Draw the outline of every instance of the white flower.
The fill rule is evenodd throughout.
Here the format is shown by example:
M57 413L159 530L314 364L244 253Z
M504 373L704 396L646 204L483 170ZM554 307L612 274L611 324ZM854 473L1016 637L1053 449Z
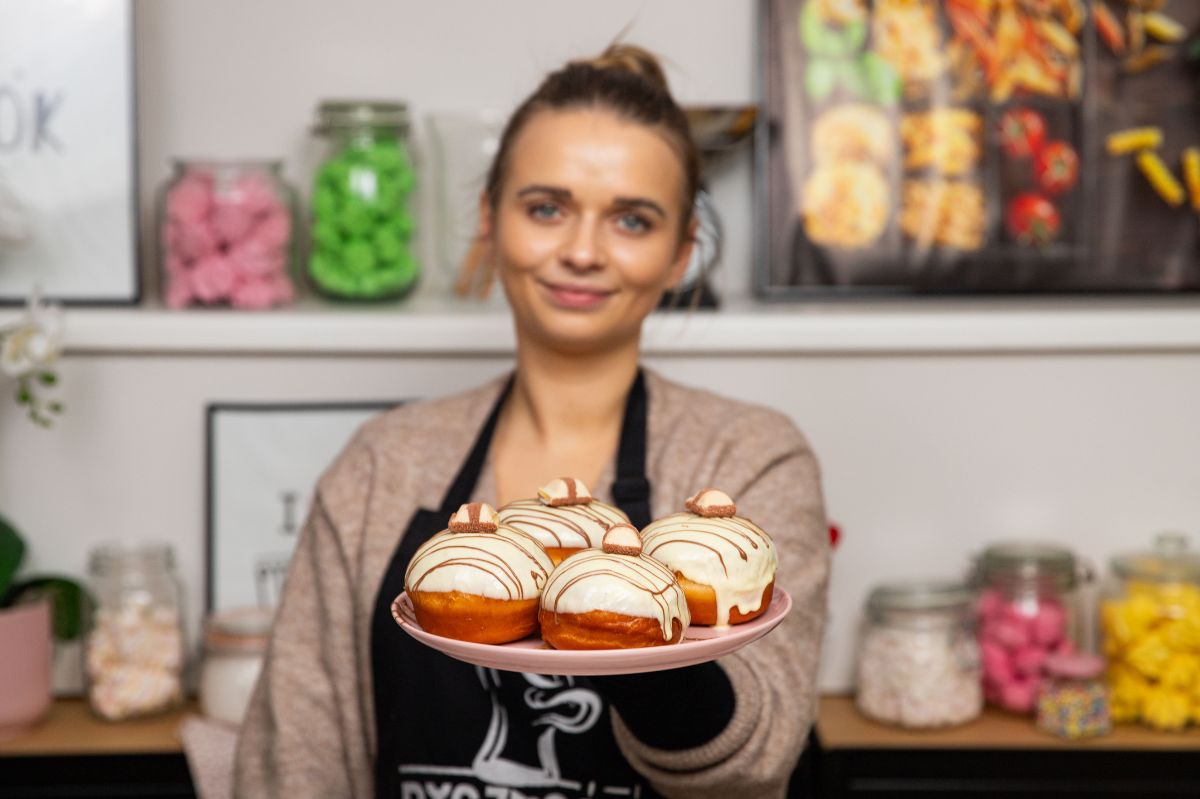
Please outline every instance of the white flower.
M10 327L0 331L2 342L0 349L0 369L10 376L20 378L34 371L48 367L58 356L61 350L63 327L62 308L43 303L36 288L29 300L25 315Z

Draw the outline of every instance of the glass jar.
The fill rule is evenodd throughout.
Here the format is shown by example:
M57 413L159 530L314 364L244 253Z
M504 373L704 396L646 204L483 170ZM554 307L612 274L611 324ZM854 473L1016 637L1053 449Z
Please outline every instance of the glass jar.
M119 546L111 544L91 551L88 568L89 582L97 604L85 643L85 684L90 707L101 718L116 721L158 713L178 706L183 699L184 641L182 626L182 590L174 568L174 556L170 547L163 545Z
M199 680L199 698L201 711L208 717L236 726L242 721L262 666L273 619L273 611L265 608L238 608L212 615L206 622L204 638L204 657Z
M329 151L317 170L312 197L312 249L308 263L309 275L315 287L327 297L349 300L383 300L405 295L416 285L420 269L411 247L414 224L409 202L416 182L407 141L409 126L407 107L404 103L328 101L320 104L315 132L328 140Z
M1200 723L1200 555L1189 549L1187 536L1177 533L1162 533L1155 538L1153 551L1114 556L1101 605L1101 622L1105 652L1110 662L1108 674L1115 722L1139 721L1161 730L1181 730L1190 723Z
M857 666L856 706L866 715L879 721L911 728L930 728L962 724L979 716L982 706L978 651L973 630L972 595L965 584L941 582L883 584L873 590L867 602L865 623Z
M1043 665L1042 676L1037 703L1037 725L1039 729L1064 738L1075 739L1104 735L1112 731L1108 692L1103 682L1104 660L1098 656L1089 654L1048 655Z
M251 310L287 305L296 298L296 194L283 179L279 161L176 161L174 173L164 186L158 199L160 256L165 304L176 309L197 305L218 305Z
M484 110L476 112L436 112L428 115L428 170L425 174L432 184L432 216L435 265L453 281L460 279L465 260L478 236L478 219L479 201L492 160L498 150L506 116L498 111Z
M978 562L974 580L979 591L977 607L979 640L983 667L983 689L988 702L1013 712L1032 713L1035 709L1044 661L1050 654L1072 654L1080 648L1081 620L1079 573L1075 556L1068 550L1048 544L1016 542L993 545L986 550Z

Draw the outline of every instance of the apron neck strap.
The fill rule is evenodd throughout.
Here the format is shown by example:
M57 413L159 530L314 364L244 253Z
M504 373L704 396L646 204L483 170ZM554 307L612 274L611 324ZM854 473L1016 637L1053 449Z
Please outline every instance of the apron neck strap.
M617 504L626 514L634 526L640 530L650 523L650 485L645 475L648 404L644 372L639 368L634 382L627 397L616 464L616 473L612 488L612 495Z
M460 506L469 502L483 468L498 420L505 401L511 393L516 374L510 375L494 404L470 451L442 500L440 513L447 518L458 510Z
M650 485L645 476L645 464L648 402L643 371L639 368L627 398L621 430L612 495L617 504L637 528L641 529L650 523ZM440 513L447 517L469 501L484 465L501 410L514 385L515 375L511 375L505 384L477 437L470 452L442 500Z

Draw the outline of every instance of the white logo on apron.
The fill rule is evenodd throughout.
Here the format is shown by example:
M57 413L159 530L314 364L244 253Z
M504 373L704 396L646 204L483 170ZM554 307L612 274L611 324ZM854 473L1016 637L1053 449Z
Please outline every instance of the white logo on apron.
M506 672L476 667L484 689L489 693L492 712L485 738L470 767L402 764L399 773L408 775L472 777L486 784L508 788L554 788L582 792L588 796L619 796L634 797L640 795L640 787L601 786L563 779L554 742L558 734L572 735L586 732L594 727L604 709L603 701L593 690L576 686L573 677ZM527 735L536 735L537 763L519 762L504 755L510 729L510 717L498 695L502 680L524 680L528 686L523 693L524 705L534 712ZM428 782L406 782L402 787L402 796L425 797L435 786ZM435 787L450 789L449 782ZM466 784L457 788L475 790Z

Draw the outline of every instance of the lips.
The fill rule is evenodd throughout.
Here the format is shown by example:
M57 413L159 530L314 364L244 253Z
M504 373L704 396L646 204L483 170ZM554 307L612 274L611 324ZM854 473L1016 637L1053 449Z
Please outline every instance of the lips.
M573 309L582 309L593 308L601 304L615 292L594 287L562 283L540 282L553 303L561 307Z

